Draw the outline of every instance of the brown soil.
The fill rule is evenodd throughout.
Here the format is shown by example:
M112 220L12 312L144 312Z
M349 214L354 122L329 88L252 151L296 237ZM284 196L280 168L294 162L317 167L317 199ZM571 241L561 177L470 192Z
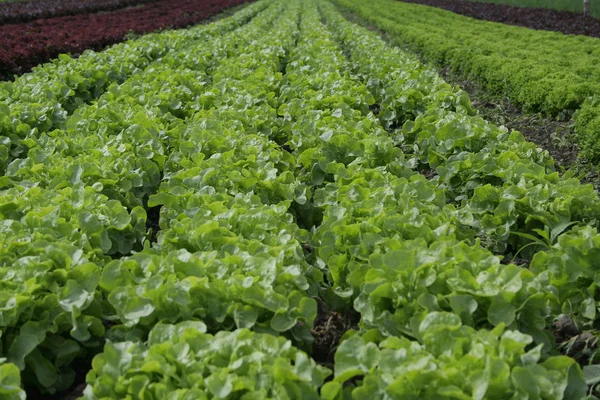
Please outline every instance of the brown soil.
M345 332L352 329L358 329L358 323L360 319L360 315L353 310L343 313L328 310L325 304L319 301L319 308L317 317L315 320L314 327L312 334L315 340L313 344L312 356L315 361L332 369L334 362L334 354L341 339Z
M529 8L495 4L473 2L465 0L401 0L409 3L413 3L437 7L459 14L478 19L525 27L532 29L562 32L566 34L581 35L600 37L600 20L592 17L577 13L540 8Z
M580 365L584 366L594 361L593 358L598 346L598 338L592 333L587 331L581 332L579 330L571 319L563 315L553 322L552 328L556 341L557 347L562 354L574 358Z
M151 235L149 239L151 244L157 243L157 235L160 230L159 219L160 221L160 210L162 206L157 206L153 207L147 209L147 213L146 228L147 232Z
M446 82L458 85L469 94L474 108L476 108L481 116L488 121L497 125L504 125L510 130L516 130L522 133L528 141L535 143L538 147L547 150L554 159L559 169L567 169L576 164L578 156L578 150L573 139L573 129L570 121L560 121L537 114L526 114L518 107L513 104L507 99L501 99L492 97L474 81L464 79L451 73L445 68L439 72Z
M502 265L503 264L513 264L520 267L525 268L525 269L529 267L529 260L521 258L516 258L506 257L501 260Z
M75 400L82 396L85 388L87 386L85 382L76 386L67 393L60 397L64 400Z

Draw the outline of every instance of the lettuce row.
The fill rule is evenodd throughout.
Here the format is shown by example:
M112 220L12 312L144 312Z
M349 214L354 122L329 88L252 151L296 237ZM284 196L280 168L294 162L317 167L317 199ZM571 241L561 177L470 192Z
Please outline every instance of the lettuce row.
M0 286L2 335L0 345L0 353L21 370L29 371L23 376L27 384L38 384L44 391L69 387L75 374L70 366L74 359L81 357L101 344L105 331L103 323L103 303L98 288L101 267L110 259L110 255L126 254L135 249L139 250L146 235L146 213L143 208L137 207L129 211L117 201L97 193L96 188L75 183L70 187L52 191L36 187L4 191L0 197L1 218L0 241L2 245L0 274L2 278Z
M444 206L443 190L431 188L424 177L417 175L407 178L396 177L382 169L348 168L340 178L315 192L315 198L325 207L323 224L317 228L312 240L319 256L327 266L337 294L352 299L355 309L361 313L361 326L368 328L378 327L390 335L407 335L415 337L413 320L423 314L433 311L452 311L460 315L464 323L478 328L501 323L536 334L536 341L550 344L544 333L547 299L548 295L535 280L535 274L514 265L502 265L499 258L464 236L450 206Z
M597 165L600 161L600 147L598 139L598 132L600 132L600 98L595 95L585 100L573 117L575 137L578 145L578 156L593 165Z
M101 284L115 310L116 318L125 325L114 327L115 335L134 334L136 329L146 331L158 320L166 318L172 322L198 317L206 320L210 330L231 329L234 325L276 332L290 332L298 342L309 342L312 322L316 314L316 303L306 295L315 295L322 275L305 262L300 239L306 240L306 232L298 229L287 210L295 194L295 180L289 170L295 162L265 136L259 134L265 121L277 124L277 116L269 106L249 109L245 119L224 119L220 117L235 115L244 116L244 107L239 101L248 101L252 104L268 103L281 78L281 60L294 43L298 12L297 5L288 7L276 23L274 33L264 33L261 39L247 45L237 56L217 67L213 75L213 86L221 85L220 79L227 79L227 92L215 92L214 100L221 106L198 114L198 123L193 118L182 135L181 147L169 158L166 178L158 194L150 197L149 206L161 206L161 229L156 246L128 258L113 262L105 268ZM177 267L174 259L182 259L187 266ZM134 284L126 277L139 274ZM173 292L182 293L179 297L171 298ZM199 296L207 288L207 296ZM230 70L237 64L237 72Z
M214 101L221 106L197 114L182 135L180 151L175 151L166 164L166 178L159 193L150 198L150 206L161 205L161 231L156 245L130 257L114 261L104 268L100 285L107 294L121 325L114 326L109 334L112 341L94 361L94 369L88 376L87 398L120 397L130 392L131 397L159 397L169 388L182 390L169 393L175 398L232 398L253 388L257 393L246 393L242 398L318 398L317 391L329 371L315 365L306 355L290 347L290 342L272 336L282 333L292 337L296 343L305 344L311 342L310 330L316 314L316 302L308 296L315 296L322 280L320 272L306 263L300 241L307 241L307 232L300 230L287 212L295 192L290 169L294 168L294 159L270 141L266 127L275 128L278 122L273 96L280 83L282 62L294 44L300 12L298 4L285 2L287 9L276 23L273 32L247 46L234 58L214 70L213 86L223 85L227 90L215 91ZM128 373L168 349L181 347L178 342L187 334L193 340L188 346L202 345L208 353L195 346L184 364L204 373L188 383L170 383L171 378L153 375L130 377ZM183 327L201 323L184 322L181 329L157 325L144 346L139 341L158 321L173 322L194 320L202 319L210 332L246 328L232 333L220 332L214 337L200 333L198 328L182 334ZM242 352L251 351L252 368L244 361L233 361L244 353L232 352L229 342L240 339L235 348ZM179 375L177 356L161 356L161 367L169 364L173 374ZM116 353L134 353L133 364L121 365ZM255 368L259 358L276 367L272 371L265 365ZM214 353L216 366L202 367L203 363L210 363ZM250 333L247 328L273 335ZM121 373L114 373L116 365L122 366Z
M560 245L562 234L577 238L582 235L588 239L578 239L588 255L594 254L594 240L600 203L594 189L566 175L561 177L555 172L550 158L516 132L509 133L477 117L469 115L468 109L446 110L432 102L428 110L412 121L405 122L402 130L394 132L394 139L401 145L408 157L411 152L418 158L417 165L425 165L434 169L438 176L431 181L445 188L450 201L459 204L458 221L475 229L486 248L502 253L510 249L513 253L531 260L531 270L539 276L538 281L552 296L553 314L564 312L583 326L595 326L594 322L598 301L593 288L585 289L594 279L594 262L589 258L572 256L566 246ZM388 63L379 56L395 52L399 60L406 58L400 50L392 50L374 35L348 23L328 11L328 20L339 29L339 36L356 57L356 68L373 84L372 91L379 100L386 103L385 95L376 96L388 88L403 84L401 79L393 80L390 72L394 58L390 56ZM560 266L553 267L540 261L546 259L542 250L547 250ZM578 273L566 273L565 260L571 260L570 268ZM430 73L424 73L424 81L430 79Z
M4 176L4 183L14 186L0 193L0 213L4 222L0 239L4 244L2 254L2 318L3 330L1 352L20 369L33 372L24 375L25 383L38 385L43 391L59 390L69 386L74 376L70 366L74 360L96 350L103 340L108 319L114 311L99 285L103 268L110 259L141 250L146 238L146 214L138 198L128 204L124 194L132 187L143 188L150 194L142 178L145 174L159 180L169 151L152 130L152 124L169 120L174 126L185 125L176 116L157 107L148 112L149 119L145 127L125 124L125 118L132 118L132 114L124 114L119 126L87 136L85 127L72 123L81 130L68 132L55 131L45 138L47 146L29 151L31 157L11 163L14 179ZM282 9L276 7L250 25L244 36L231 36L231 40L243 41L261 37L264 30ZM174 74L164 86L180 88L180 81L190 82L191 69L179 75ZM125 94L131 86L129 81L113 88L110 95L120 91ZM135 76L143 77L153 81L158 76L151 71ZM48 165L55 165L56 177L43 167ZM107 164L99 163L93 157L101 153ZM137 168L132 170L125 160L129 161Z
M106 93L91 105L84 105L66 120L62 130L56 130L30 141L28 156L10 163L3 181L5 187L26 185L34 183L41 187L57 188L70 180L74 170L79 170L79 178L83 184L99 186L101 193L131 209L137 206L145 206L149 195L157 191L162 177L165 162L172 149L178 146L178 128L186 126L185 120L201 110L212 107L212 95L207 86L212 77L207 72L228 58L236 45L244 45L244 40L253 37L251 32L269 27L279 11L275 10L258 15L254 20L229 34L203 43L199 48L174 51L162 58L163 63L146 69L132 76L120 85L112 84ZM156 90L157 81L161 83L160 91Z
M551 32L477 20L433 7L382 0L376 0L373 7L365 7L363 3L353 0L335 0L337 4L357 13L379 28L391 33L393 42L407 46L423 54L430 61L448 66L466 76L470 75L485 85L492 93L508 95L513 101L522 104L525 109L553 114L572 111L578 108L587 97L597 91L597 87L589 84L600 76L595 68L598 59L596 39L590 37L566 35L558 32Z
M378 105L377 115L384 127L389 130L399 127L406 121L412 121L430 109L438 110L442 113L455 111L468 115L475 115L467 93L447 83L432 69L424 65L415 57L395 47L389 46L374 33L345 20L330 3L321 3L320 8L326 18L327 25L332 27L334 36L347 54L349 63L356 78L365 83Z
M507 96L515 103L522 105L526 111L543 112L563 119L573 114L577 142L580 148L580 156L590 163L597 164L600 160L600 148L597 141L599 108L598 95L598 44L594 38L550 32L476 20L447 11L420 5L399 3L394 1L378 0L374 7L366 7L357 0L341 0L336 3L356 13L389 34L394 42L404 47L408 47L420 53L431 62L448 67L464 76L476 79L493 94Z
M378 122L368 115L369 96L355 100L348 94L361 88L350 75L341 50L316 17L302 19L302 36L287 68L288 85L281 89L289 103L280 105L280 111L289 109L291 105L310 110L320 116L312 130L295 128L304 122L304 116L283 115L291 124L292 139L288 143L298 155L301 170L298 176L312 186L313 204L323 210L323 223L316 227L311 242L327 271L334 290L339 296L352 298L355 307L361 314L363 327L378 326L390 335L411 334L411 319L423 313L440 309L452 310L448 297L453 293L466 296L465 300L478 309L477 316L461 310L465 322L478 327L503 323L529 325L540 342L549 342L542 330L545 326L545 294L534 280L534 275L513 265L502 267L499 259L476 244L471 244L472 234L469 229L464 229L453 205L446 206L445 193L431 182L406 168L402 157ZM335 88L338 99L351 99L353 107L340 101L331 105L315 99L306 87L326 93L330 88ZM339 147L329 152L330 145L358 142L362 145ZM388 151L388 165L378 166L384 149ZM495 275L488 287L482 287L481 278ZM337 118L326 118L327 113L338 114ZM342 116L346 122L342 125L336 121ZM319 48L319 58L309 56L316 53ZM459 287L462 279L469 283ZM513 278L518 284L510 286ZM337 142L338 134L344 139Z
M585 391L580 369L573 360L562 357L546 358L545 319L550 295L531 272L513 265L503 266L499 259L473 239L473 230L463 222L469 211L448 203L445 189L411 170L411 165L389 137L381 122L368 111L375 101L366 86L358 84L340 48L320 21L314 1L303 1L303 7L296 47L294 28L274 37L265 36L266 46L240 67L232 57L228 74L223 76L224 89L213 98L220 107L197 114L180 137L187 138L164 166L167 179L149 204L161 206L161 230L156 247L110 264L101 280L119 319L126 323L111 330L112 340L136 340L115 351L117 344L109 344L88 377L87 398L114 397L114 390L137 398L142 386L149 399L167 389L184 388L172 397L185 399L192 382L173 387L169 377L139 370L149 355L171 347L179 335L170 327L165 343L140 345L137 340L160 319L171 323L186 319L205 319L209 331L247 326L259 332L286 333L302 344L305 324L312 322L310 294L321 280L318 271L305 263L299 243L307 238L285 211L293 203L321 209L324 223L316 227L311 243L318 256L315 263L326 272L338 296L352 298L362 317L361 327L376 330L343 343L336 357L336 379L320 391L323 398L428 396L468 398L486 396L522 398L523 394L548 398L575 398ZM241 383L237 394L227 382L241 382L235 363L223 373L202 375L194 384L217 380L224 392L216 393L207 385L190 395L232 399L248 389ZM120 369L116 354L136 354L137 365ZM404 357L417 361L412 375L393 360ZM176 355L161 359L161 366L180 366ZM275 265L263 262L273 250L282 254ZM321 382L312 380L304 395L310 398ZM288 390L277 395L303 399L304 394ZM269 141L267 137L291 149L293 158ZM279 53L275 50L283 38L291 39L284 47L289 50ZM366 378L355 387L344 382L362 375ZM380 341L379 334L387 336L381 345L370 344L369 334ZM200 352L185 365L196 365L203 359ZM285 66L284 78L271 73ZM270 297L254 293L265 288ZM536 337L511 330L518 327ZM535 341L539 346L531 350L524 349ZM293 167L298 183L291 180ZM522 383L533 375L538 379ZM433 377L440 385L430 385Z
M543 251L537 252L530 263L530 270L538 275L539 282L555 295L556 308L576 321L580 328L591 329L598 329L598 311L600 307L600 294L598 289L599 275L600 235L596 228L586 227L581 227L559 237L554 245Z
M361 328L375 328L389 337L408 336L413 338L412 346L425 342L419 330L419 321L428 316L444 310L455 313L453 319L476 328L508 325L533 334L537 343L551 345L544 329L549 295L535 279L535 274L514 265L502 265L499 258L470 240L461 240L469 235L469 230L464 230L453 206L446 204L445 191L423 177L410 172L401 154L393 151L388 165L373 169L375 152L370 154L357 146L358 150L329 152L317 162L307 162L301 166L309 172L302 177L315 186L313 205L324 208L323 224L317 227L311 242L324 266L337 294L354 299L354 306L361 314ZM318 116L317 122L303 131L291 129L294 139L286 144L297 147L299 158L318 153L341 133L350 136L366 125L373 129L373 141L380 142L381 125L365 116L361 101L356 101L353 110L346 110L342 104L337 111L317 103L313 115ZM304 50L295 71L296 59L292 59L287 68L291 87L296 73L306 79L305 87L328 92L327 80L319 81L322 77L334 76L338 96L345 98L344 88L353 84L349 74L338 75L330 69L346 69L340 48L332 59L327 56L336 53L335 44L323 40L323 27L316 21L303 18L302 24L314 35L309 42L319 46L319 59L308 56L311 50ZM565 383L549 390L559 398L573 389L581 393L583 382L580 369L572 359L551 359L569 366L574 371L567 376L552 370L548 379L562 379ZM300 109L315 104L310 91L303 90L289 103ZM343 115L349 129L342 131L328 113ZM522 388L504 384L500 393L518 396ZM370 393L361 385L353 396L378 393L387 385L383 384ZM336 397L335 391L326 386L321 395ZM540 380L534 390L547 390L547 381ZM303 118L285 115L293 125ZM302 149L303 143L315 143L316 148ZM526 345L534 339L520 333ZM300 38L297 53L301 51L304 42ZM532 363L534 369L541 369L535 359ZM430 381L422 381L422 389ZM328 62L321 62L323 55Z
M231 31L245 24L269 5L272 1L264 0L245 8L233 16L206 26L199 26L194 28L147 35L139 39L116 45L102 52L86 51L81 57L74 59L66 55L61 55L56 61L43 65L11 82L0 82L0 155L0 171L4 171L10 162L28 152L39 136L58 128L62 128L68 116L84 104L93 102L111 87L120 84L149 67L159 65L169 61L170 53L199 46L214 38Z
M573 359L563 356L552 357L542 361L540 345L531 348L532 338L518 331L505 329L502 324L490 331L483 329L477 330L461 324L460 318L455 314L440 312L431 312L419 322L418 329L421 339L419 343L398 337L392 337L381 340L375 332L351 336L340 345L335 355L335 379L325 384L321 390L323 400L354 398L399 399L437 398L442 399L556 399L585 399L587 388ZM346 383L352 379L362 378L362 384L354 389Z
M183 219L161 234L160 249L147 249L132 256L111 262L104 267L99 285L114 310L114 316L106 315L119 324L113 326L109 335L113 340L140 337L159 321L179 322L198 318L206 322L211 332L244 327L263 332L292 335L296 343L305 344L311 341L310 330L317 312L316 303L310 296L317 296L322 275L305 262L300 240L307 235L293 224L285 206L264 206L258 198L249 194L233 197L214 194L195 197L189 205L195 205L200 210L191 217Z
M432 110L430 114L419 117L413 124L406 123L401 134L403 146L413 149L419 161L435 171L439 184L446 188L449 198L474 215L473 227L479 231L482 238L491 240L490 248L499 253L519 254L522 258L530 259L536 251L554 243L557 237L576 226L597 226L600 216L600 201L592 185L583 185L569 174L561 176L553 170L553 163L546 154L524 139L519 132L508 133L476 117L469 117L455 113L443 114Z
M0 216L2 220L0 238L2 244L0 274L2 278L0 289L2 308L0 315L2 330L0 353L21 370L27 369L30 373L25 375L29 381L39 383L43 388L68 387L75 373L68 367L75 358L86 354L86 348L98 346L105 330L101 319L102 305L97 287L101 267L112 255L125 254L141 247L146 235L146 211L139 206L129 210L116 201L100 194L97 186L84 186L79 178L84 170L74 164L68 171L69 182L51 190L31 184L5 190L0 193Z
M93 368L87 378L93 383L85 389L83 400L144 398L149 399L214 399L237 398L248 400L255 399L319 399L318 390L330 371L318 365L303 352L293 347L288 339L267 334L255 333L245 329L239 329L232 332L219 332L215 336L205 333L207 327L201 322L187 321L175 325L159 324L151 332L146 344L128 341L108 344L104 353L94 359Z
M237 111L231 109L210 111L198 114L204 116L204 120L200 123L193 121L180 133L180 146L172 152L165 165L165 180L159 193L150 197L149 206L166 205L162 210L161 227L164 231L185 212L192 207L189 203L196 195L220 193L232 195L251 193L260 198L262 203L268 205L277 205L283 202L287 203L296 198L297 181L293 174L295 163L294 158L260 132L265 121L275 122L276 116L272 109L265 105L260 112L256 107L251 112ZM233 118L234 126L225 118ZM261 71L258 77L266 77ZM245 118L245 122L236 125Z
M552 343L547 336L545 317L556 300L553 288L538 274L546 264L541 260L538 269L531 272L513 265L503 265L490 252L459 239L469 232L459 229L466 219L474 218L467 207L456 210L446 204L444 185L428 191L423 189L438 184L420 177L400 176L396 169L391 176L383 170L365 171L356 166L356 171L339 169L335 182L316 192L315 197L325 206L324 223L317 229L313 240L334 281L348 285L334 288L340 296L356 296L354 306L361 314L361 326L388 334L390 342L403 335L417 339L419 346L432 356L446 360L449 350L435 351L437 342L442 343L449 333L437 331L429 336L423 329L423 323L438 313L453 320L456 326L463 324L475 327L477 331L465 326L464 343L471 343L476 335L486 334L482 327L494 326L498 336L506 325L518 330L522 350L533 341L539 344L535 351L548 354ZM356 390L346 389L346 395L357 399L368 396L378 398L452 396L459 398L495 398L531 396L530 398L582 398L587 390L574 360L563 357L551 357L541 364L539 355L509 362L511 374L503 373L494 388L491 374L486 377L476 377L472 388L468 376L484 367L469 366L463 369L464 377L455 376L458 364L471 362L460 349L456 354L460 361L448 360L448 370L440 363L415 365L416 375L406 375L402 369L377 370L377 347L361 351L358 343L352 342L339 348L335 368L339 381L321 389L324 398L343 396L342 383L356 375L364 375L365 379ZM478 354L485 363L497 352L490 348ZM365 30L355 30L348 38L363 38L369 35ZM583 251L589 260L594 256L588 239ZM468 109L439 111L463 115L468 120ZM368 47L371 55L386 54L371 43ZM387 76L392 76L389 63L373 63L387 70ZM369 76L368 83L378 82L383 76ZM345 49L360 50L361 46L354 42ZM403 339L405 346L415 347L416 342ZM418 380L429 370L436 376ZM328 22L336 16L333 12L325 13ZM467 382L466 386L457 389L456 382ZM447 383L448 387L439 387L431 382ZM532 376L541 377L535 381L523 378ZM563 232L556 228L554 240ZM384 91L393 86L384 81ZM412 197L397 197L402 191ZM571 247L573 258L580 252ZM525 363L532 369L523 372ZM553 307L554 316L561 310ZM559 252L554 259L565 257ZM563 271L569 270L563 262Z
M376 328L389 335L406 335L417 338L414 321L432 311L450 311L459 315L465 324L478 328L503 324L534 336L536 342L545 344L548 351L552 342L546 327L546 318L553 296L538 280L536 274L512 264L501 264L500 259L466 236L455 216L454 207L444 205L443 191L431 187L424 177L417 175L408 178L396 177L381 169L356 168L347 168L335 181L314 193L319 205L325 207L323 222L316 230L311 242L323 263L327 266L334 290L339 296L352 299L354 308L361 313L361 327Z
M370 110L375 100L366 86L358 83L349 76L346 60L330 34L320 22L317 10L312 2L307 2L310 6L306 12L310 15L301 20L302 33L287 65L285 81L281 89L278 112L283 121L279 140L291 149L298 162L297 178L307 187L307 194L310 199L315 190L331 181L349 165L359 165L397 169L399 173L413 173L405 169L402 152L393 146L386 132ZM318 52L319 60L314 57Z
M61 107L73 111L79 106L97 98L114 82L121 83L128 79L132 74L140 72L150 65L159 65L161 57L168 56L170 52L193 47L213 38L234 30L247 23L271 4L272 0L257 2L239 11L233 15L208 25L200 25L186 29L144 35L138 39L115 45L101 52L87 51L75 60L64 54L56 60L36 68L34 72L22 75L13 82L3 82L0 97L7 104L22 102L26 99L30 102L35 102L37 93L43 92L48 100L56 100ZM88 69L91 64L96 67L92 70ZM62 105L67 104L70 99L72 106Z
M418 64L414 59L397 49L392 49L374 34L346 21L340 16L333 13L330 5L326 8L329 23L337 29L339 41L348 49L358 75L370 83L370 89L381 106L380 120L395 127L391 135L417 169L432 169L434 183L446 189L448 199L466 210L474 219L463 221L479 231L479 235L492 251L514 255L526 246L519 256L530 259L541 246L531 247L536 241L552 243L561 234L575 225L597 224L600 216L600 200L591 185L583 185L569 176L561 177L554 170L554 164L548 153L527 142L519 132L507 132L473 115L466 93L442 83L436 72ZM398 99L403 102L401 111L397 105Z
M432 267L446 260L439 274L461 273L457 265L472 265L470 274L474 274L475 287L460 289L475 294L481 304L478 315L471 323L479 326L488 324L488 309L492 314L492 324L499 324L504 317L510 325L515 320L497 315L490 298L499 295L512 278L527 283L513 289L519 295L492 302L517 310L523 307L534 316L544 311L543 295L533 280L533 275L512 265L510 273L500 265L500 260L478 246L459 241L456 236L468 238L469 231L462 230L453 207L445 205L445 192L405 167L400 153L392 151L389 157L390 164L373 169L380 152L369 153L363 150L385 142L382 148L394 149L378 121L370 121L363 103L356 101L354 110L346 105L345 123L355 129L341 130L336 120L341 118L320 118L312 131L295 129L295 124L303 122L303 117L283 116L290 119L292 136L289 146L297 146L298 159L304 161L307 155L318 154L341 134L347 143L360 137L365 145L360 153L336 151L324 153L331 158L320 158L301 167L311 172L303 177L314 186L313 205L324 208L324 221L315 231L312 241L322 262L326 265L335 290L339 296L353 297L355 308L362 312L362 326L377 325L394 335L410 333L410 319L416 315L437 309L436 293L452 294L454 288L446 286L443 275L435 286L436 272L432 271L428 278L417 278L421 273L420 266L430 258ZM287 69L288 86L282 89L282 93L296 93L297 98L290 98L288 103L309 109L313 107L324 114L334 111L329 104L315 103L311 92L299 88L312 86L326 93L330 83L341 100L345 98L344 87L356 91L359 86L345 71L347 67L340 49L315 17L302 19L302 27L307 33L299 41L295 53L299 60L292 58ZM423 253L424 260L410 256L411 251L392 253L384 262L379 258L376 266L369 262L405 245ZM415 281L425 289L413 299L409 292L415 289L412 284L397 292L391 286L395 282L406 285ZM496 286L480 289L476 277L497 274ZM393 270L399 262L407 262L405 270L415 269L415 277L401 278L402 269ZM371 136L362 136L360 128L371 126ZM390 262L392 267L379 271L385 262ZM315 180L316 169L320 168L321 180ZM309 57L318 48L319 58ZM447 299L441 307L451 310ZM464 319L472 318L467 311ZM288 110L283 104L279 110ZM325 179L336 180L330 184Z

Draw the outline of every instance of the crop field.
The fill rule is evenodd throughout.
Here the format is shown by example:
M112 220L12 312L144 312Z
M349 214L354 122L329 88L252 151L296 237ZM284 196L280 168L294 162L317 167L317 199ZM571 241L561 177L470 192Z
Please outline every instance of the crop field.
M473 1L500 4L523 7L546 8L577 13L583 13L583 1L575 0L470 0ZM593 0L591 3L591 13L597 18L600 14L600 7Z
M339 0L337 3L354 12L378 28L386 32L395 44L413 49L434 65L442 65L480 83L489 93L506 97L527 111L545 114L557 119L570 120L575 127L575 140L580 150L580 155L584 161L597 166L600 161L600 97L599 69L600 61L600 43L597 38L530 29L485 21L476 20L437 8L391 0L373 0L369 5L359 0Z
M210 23L143 35L97 52L88 50L77 56L64 55L0 85L0 399L141 399L145 400L250 399L434 399L591 400L600 394L600 355L596 353L600 299L600 198L594 185L583 183L573 171L559 171L548 151L527 140L521 133L482 119L466 91L444 81L436 69L399 45L401 41L433 51L447 45L454 36L439 37L433 18L429 34L415 28L423 14L404 11L414 6L435 14L441 10L388 0L260 0L251 2L198 0L196 13L204 18L230 7L238 7ZM568 53L595 86L588 87L554 74L543 77L557 91L538 89L539 97L527 97L534 86L516 87L527 107L567 113L583 105L592 109L599 74L594 69L596 39L553 34L582 43L590 57L582 60ZM460 37L474 57L483 46L466 33ZM513 84L496 69L500 91ZM458 55L448 50L443 58L461 68ZM498 31L515 27L484 22ZM55 18L85 17L84 11ZM353 17L380 30L368 30ZM551 44L532 42L532 49ZM170 4L155 1L141 7Z
M459 14L477 19L524 27L538 30L555 31L573 35L580 35L600 37L600 5L596 1L591 3L595 8L592 9L593 16L579 13L560 11L547 8L539 8L539 5L531 4L527 7L527 2L523 0L517 0L515 5L510 1L500 0L496 1L430 0L403 0L403 2L419 4L441 8ZM597 7L599 11L595 12ZM577 4L582 5L579 1Z
M191 25L212 16L228 7L242 4L246 0L166 0L149 2L145 0L115 0L111 3L95 0L91 0L86 4L85 0L78 2L78 7L68 8L66 4L58 5L59 0L29 0L26 7L16 8L21 2L0 3L0 49L0 79L8 79L16 73L21 74L27 72L40 63L50 60L64 53L78 55L89 49L98 50L112 44L122 42L130 33L141 34L167 28L179 28ZM90 9L101 11L110 4L117 10L94 13L87 13ZM67 9L74 15L65 15Z
M26 22L42 18L48 18L103 11L111 11L116 10L130 6L139 6L143 4L150 3L158 0L89 0L85 1L71 0L62 0L8 1L0 2L0 23L13 23Z

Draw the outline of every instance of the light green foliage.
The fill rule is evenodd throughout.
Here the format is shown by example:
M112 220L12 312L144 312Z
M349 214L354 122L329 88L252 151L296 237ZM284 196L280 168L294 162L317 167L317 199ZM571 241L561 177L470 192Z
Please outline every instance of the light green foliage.
M475 116L466 93L445 83L436 73L368 31L346 21L331 4L320 0L264 0L217 24L166 35L174 46L121 79L105 83L95 95L76 104L52 98L64 118L6 144L8 162L0 194L0 300L0 345L2 389L14 399L22 396L18 385L50 392L68 387L73 379L72 364L97 352L84 397L88 399L310 398L509 398L580 399L585 389L580 367L571 359L557 356L549 327L553 318L564 312L586 326L594 326L596 237L600 203L592 188L555 172L552 159L515 132L509 133ZM320 297L359 312L361 333L349 333L337 352L334 381L322 387L328 372L308 358ZM502 261L504 253L531 261L530 269ZM44 66L22 80L44 79ZM147 219L161 228L154 236L146 228ZM8 114L20 108L9 104Z
M393 39L412 45L430 60L448 65L466 75L472 75L483 82L492 92L505 93L528 109L545 111L553 114L566 110L574 110L590 95L597 90L593 83L597 73L594 66L598 61L599 48L595 39L581 36L568 36L560 33L530 30L525 28L477 20L432 7L405 3L389 0L376 0L372 7L354 0L340 0L339 4L350 8L380 28L391 34Z
M234 198L225 195L208 194L189 196L185 204L188 216L179 218L167 229L160 231L159 244L163 255L150 250L108 264L103 270L100 286L115 311L114 319L129 327L146 330L160 320L174 322L200 318L214 330L245 327L273 333L291 331L298 341L309 341L312 322L316 316L316 301L305 296L305 292L315 295L322 276L305 262L298 238L306 234L292 224L284 206L264 206L257 197L240 195ZM171 208L171 202L164 205Z
M63 128L68 117L77 109L86 104L92 103L112 86L118 85L152 66L159 66L177 59L172 54L192 48L202 46L211 39L227 33L244 24L266 7L269 2L263 1L244 9L232 16L207 26L200 26L187 30L171 31L143 36L139 39L116 45L102 52L85 51L79 58L73 59L66 55L61 55L57 60L34 69L33 73L24 75L11 82L0 82L0 170L3 171L12 160L27 153L30 147L35 147L39 137L57 128Z
M407 46L424 55L428 61L448 67L466 77L476 79L491 93L508 97L528 111L540 112L564 118L581 108L574 118L581 155L590 162L596 163L600 162L600 149L595 145L598 141L597 100L586 100L600 91L597 65L600 61L600 47L596 38L581 36L570 36L555 32L539 31L469 18L436 8L390 0L377 0L373 3L367 3L356 0L338 0L334 2L355 12L370 23L387 32L395 43L403 47Z
M26 400L26 393L22 390L21 385L20 373L19 369L16 365L2 361L0 363L0 394L3 399L10 400Z
M362 314L361 325L366 328L378 327L388 334L417 336L414 325L415 318L432 311L452 311L461 317L465 324L480 327L505 323L536 334L537 341L549 343L541 330L545 325L544 320L547 295L535 281L535 275L514 265L501 265L499 259L478 245L472 246L459 238L463 233L457 227L453 207L439 207L443 202L443 192L428 188L426 179L418 175L410 179L390 177L378 170L360 170L361 176L354 179L341 179L335 184L330 184L314 195L328 205L323 222L312 239L319 250L319 255L327 265L337 293L341 296L353 296L355 309Z
M585 227L561 236L554 246L536 254L531 263L531 271L539 275L539 281L550 288L556 295L556 300L563 314L577 317L582 326L593 328L598 328L596 320L600 303L598 293L600 248L600 236L595 228Z
M339 39L347 50L358 74L367 82L381 108L378 116L382 124L397 128L391 132L391 137L403 151L411 166L416 169L428 169L434 172L432 182L445 190L447 200L459 207L458 220L463 224L472 227L485 245L494 251L529 258L537 251L552 245L560 234L577 225L596 224L599 218L600 204L595 190L589 185L583 185L568 175L559 177L548 154L525 140L519 132L508 132L473 115L468 98L464 92L444 84L433 70L424 67L400 50L391 48L375 35L347 22L329 7L324 7L330 25L335 27ZM420 101L410 108L414 112L397 111L397 96L387 96L391 93L411 93ZM424 88L416 92L413 88L420 86ZM416 69L421 74L409 74Z
M242 25L271 3L260 2L235 16L205 28L164 33L162 45L174 42L154 65L124 73L122 82L116 79L97 94L101 97L87 105L83 100L76 111L60 123L61 129L49 131L54 126L38 127L29 138L21 141L29 149L27 155L15 151L2 182L0 214L3 220L1 238L4 244L2 254L2 332L0 352L22 370L29 371L24 376L25 384L37 384L42 391L62 390L72 383L75 374L70 367L74 360L97 350L105 336L105 322L115 313L108 293L103 293L99 285L105 264L109 261L141 250L147 238L145 209L149 195L157 192L169 156L180 143L178 134L185 129L185 120L204 107L212 107L203 89L205 70L225 61L239 42L259 37L281 11L281 2L248 24ZM27 85L57 84L46 73L49 65L2 87L16 96L17 101L7 101L11 113L30 103L24 90L40 90ZM62 60L56 64L74 71L87 68L85 56L75 61ZM121 313L125 325L130 315L143 315L148 308L134 306ZM199 35L196 42L188 40L198 30L213 33ZM237 27L236 36L216 37ZM201 42L206 46L196 53L188 51ZM112 49L97 57L111 57ZM143 48L148 38L142 38L138 44ZM123 49L115 54L133 55ZM48 92L48 101L58 101ZM217 60L206 56L215 53Z
M343 392L350 393L352 399L372 398L377 399L534 399L581 399L585 397L587 388L583 379L583 375L573 360L563 356L551 357L540 363L540 346L530 348L532 338L517 331L505 330L501 325L492 331L482 330L476 331L461 324L459 318L452 313L432 312L423 318L418 325L421 344L403 338L391 337L377 344L358 336L350 337L341 344L335 355L335 379L322 387L323 399L344 399ZM343 383L356 376L363 377L362 384L354 389L343 389Z
M596 97L592 97L585 101L575 115L574 122L576 137L580 150L580 156L597 166L600 161L600 142L598 139L598 132L600 132L600 98Z
M251 399L319 399L317 390L331 371L319 366L304 353L293 347L290 341L267 334L257 334L245 329L228 332L220 332L214 336L205 333L206 327L202 322L183 322L176 325L159 324L151 332L147 344L124 342L107 345L103 354L96 357L93 362L93 369L87 376L88 386L83 396L85 400L114 399Z

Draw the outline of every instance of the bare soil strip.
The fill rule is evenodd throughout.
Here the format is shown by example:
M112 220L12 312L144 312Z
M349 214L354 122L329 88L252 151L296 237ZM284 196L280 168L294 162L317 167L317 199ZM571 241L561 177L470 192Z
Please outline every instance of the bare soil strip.
M549 9L519 7L496 4L471 2L466 0L401 0L408 3L414 3L441 8L462 15L478 19L525 27L530 29L554 31L574 35L582 35L600 38L600 20L592 17L581 14L565 11L560 11Z

